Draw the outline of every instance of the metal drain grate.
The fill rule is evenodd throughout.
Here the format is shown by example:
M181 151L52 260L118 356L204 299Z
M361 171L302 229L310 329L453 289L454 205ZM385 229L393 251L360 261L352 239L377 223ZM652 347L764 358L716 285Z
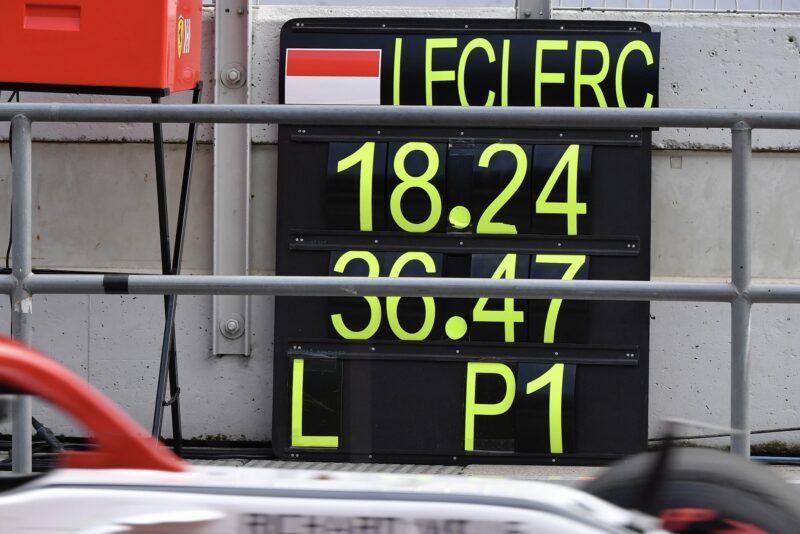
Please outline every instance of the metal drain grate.
M202 459L188 459L187 462L193 465L202 466L219 466L238 467L242 467L246 465L247 460L237 459L214 460Z
M463 470L463 466L425 465L401 464L386 464L374 463L370 464L358 463L308 462L265 460L251 460L246 463L244 467L256 467L286 469L304 469L349 472L394 473L416 474L459 475Z

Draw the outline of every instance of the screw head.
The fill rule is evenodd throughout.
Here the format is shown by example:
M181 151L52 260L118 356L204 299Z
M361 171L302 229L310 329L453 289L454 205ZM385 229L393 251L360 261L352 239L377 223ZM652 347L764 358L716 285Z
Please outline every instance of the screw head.
M234 82L238 82L241 78L241 72L235 68L230 70L227 73L227 77L229 81Z
M232 334L239 330L240 326L239 322L235 319L231 319L226 322L225 327L227 332Z
M244 65L237 63L226 63L219 71L219 77L222 84L226 87L233 89L241 87L247 82L247 71Z
M223 336L229 339L235 339L241 337L244 333L244 328L245 322L243 317L236 313L232 313L219 322L219 328Z

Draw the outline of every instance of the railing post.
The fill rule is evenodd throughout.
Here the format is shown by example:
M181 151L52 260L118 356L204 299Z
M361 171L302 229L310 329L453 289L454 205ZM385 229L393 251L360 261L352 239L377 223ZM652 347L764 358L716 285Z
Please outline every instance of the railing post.
M752 147L751 140L751 128L747 123L737 122L732 129L732 234L731 238L732 252L731 277L739 296L732 302L731 319L731 426L734 430L731 437L731 453L749 457L750 451L749 391L751 303L747 294L751 281L751 241L752 231L750 217L750 176Z
M18 115L11 120L12 166L12 235L11 266L16 285L12 295L12 335L14 339L28 345L32 344L32 326L31 322L32 304L31 294L23 284L32 272L31 236L32 230L32 153L31 122L26 116ZM30 473L32 469L32 436L31 431L32 401L29 396L20 395L15 397L12 406L12 468L15 473Z

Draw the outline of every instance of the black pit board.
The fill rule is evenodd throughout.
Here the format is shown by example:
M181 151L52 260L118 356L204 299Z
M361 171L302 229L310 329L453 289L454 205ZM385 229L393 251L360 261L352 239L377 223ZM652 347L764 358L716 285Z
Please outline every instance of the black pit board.
M280 458L390 462L503 463L526 462L598 462L645 449L647 436L649 303L544 300L341 297L280 297L276 298L273 447ZM650 275L650 132L646 130L582 130L285 126L279 128L277 271L278 275L477 277L648 280ZM431 50L433 70L455 70L453 78L431 83L433 105L458 105L458 59L469 42L477 40L462 72L467 101L496 88L495 99L502 99L503 87L469 86L469 78L488 80L477 59L491 47L499 65L504 45L508 52L506 104L527 105L518 86L525 83L524 61L513 52L545 40L541 73L564 72L564 84L574 83L574 52L583 40L582 74L602 72L603 44L608 51L608 76L598 86L610 107L618 104L613 79L620 54L628 49L621 79L623 100L630 106L657 105L659 35L638 23L587 23L547 21L305 19L287 22L281 36L281 103L285 103L286 74L310 76L322 63L307 53L299 68L286 66L287 49L324 49L323 59L357 77L371 77L370 53L351 59L337 51L380 50L380 103L391 104L398 86L401 104L425 104L425 76L414 78L414 57L424 65L427 39L440 39ZM542 105L574 105L560 92L543 91L539 94ZM402 38L401 84L392 82L398 38ZM313 82L324 85L340 73L325 65ZM583 105L597 105L595 88L582 86ZM297 90L299 78L292 81L293 100L308 98ZM565 45L573 58L554 61Z

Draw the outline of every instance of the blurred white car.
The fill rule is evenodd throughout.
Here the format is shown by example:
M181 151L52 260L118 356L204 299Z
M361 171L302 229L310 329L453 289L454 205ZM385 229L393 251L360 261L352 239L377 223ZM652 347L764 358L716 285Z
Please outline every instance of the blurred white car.
M122 411L72 373L44 355L6 339L0 340L0 392L34 394L63 410L86 428L93 446L90 450L62 452L60 467L43 475L0 475L0 531L4 533L31 532L64 532L109 533L115 532L286 534L357 533L361 534L576 533L662 533L660 519L620 507L581 490L544 483L431 475L406 475L190 466L152 438ZM688 516L684 506L661 511L668 522L686 532L770 532L745 519L734 525L727 516L706 517L718 530L689 530L700 515ZM621 485L635 496L649 467L624 474L633 483ZM598 492L619 489L619 476L600 479ZM670 489L666 479L661 489Z

